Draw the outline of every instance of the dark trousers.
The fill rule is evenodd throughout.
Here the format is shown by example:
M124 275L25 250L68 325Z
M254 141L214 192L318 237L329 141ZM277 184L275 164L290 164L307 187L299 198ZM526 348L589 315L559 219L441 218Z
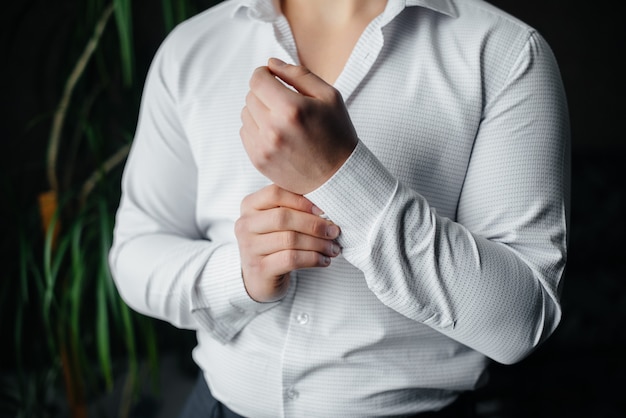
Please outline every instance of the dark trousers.
M192 391L188 397L179 418L245 418L230 410L224 405L213 397L201 371Z
M201 372L195 385L184 406L179 418L245 418L230 410L220 402L213 397ZM471 418L475 417L473 405L466 395L461 395L460 398L450 405L439 411L421 413L411 416L414 418Z

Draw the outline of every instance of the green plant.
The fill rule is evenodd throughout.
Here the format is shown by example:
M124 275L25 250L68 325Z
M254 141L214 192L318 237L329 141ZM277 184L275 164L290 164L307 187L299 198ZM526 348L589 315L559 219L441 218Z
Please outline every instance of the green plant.
M8 180L1 185L7 204L13 203L11 216L14 221L12 241L17 253L9 278L1 283L1 306L11 306L14 321L9 328L14 347L14 380L0 375L0 412L9 411L17 416L51 416L55 413L45 406L51 390L63 384L66 408L73 417L87 417L90 398L113 387L115 376L126 375L123 401L119 415L128 416L138 385L140 362L146 360L153 378L157 378L159 341L155 328L156 321L130 310L119 296L111 278L107 262L116 207L119 200L121 167L130 147L143 83L146 65L138 73L134 37L136 30L132 0L114 0L110 3L100 0L79 1L75 2L76 34L63 55L71 63L58 104L51 114L33 118L33 125L51 122L44 172L47 186L43 192L32 190L38 196L25 209L16 197L15 186ZM214 3L189 0L162 0L160 4L161 22L158 29L162 37L179 22ZM3 330L9 322L2 320Z

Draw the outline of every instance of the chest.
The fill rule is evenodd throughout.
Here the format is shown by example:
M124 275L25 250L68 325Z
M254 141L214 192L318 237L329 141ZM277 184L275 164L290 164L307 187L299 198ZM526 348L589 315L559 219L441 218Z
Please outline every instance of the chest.
M386 47L370 56L371 62L358 61L353 55L336 85L344 97L351 118L360 139L400 182L422 194L443 216L454 217L482 112L480 74L465 68L463 77L442 73L441 66L434 65L428 51L419 51L419 43L407 38L407 45L387 43ZM250 163L239 138L240 116L248 89L248 82L253 70L272 56L291 62L289 54L278 44L260 39L258 43L251 43L227 57L211 57L226 64L217 67L210 62L195 66L208 72L201 82L185 87L191 92L181 104L180 113L194 153L198 170L198 214L200 224L216 218L235 220L239 215L240 199L270 183ZM365 166L362 175L368 175Z

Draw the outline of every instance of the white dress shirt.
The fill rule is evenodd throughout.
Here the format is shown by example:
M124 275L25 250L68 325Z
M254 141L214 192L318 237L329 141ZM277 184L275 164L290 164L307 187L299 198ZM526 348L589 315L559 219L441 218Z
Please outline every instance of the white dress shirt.
M566 256L569 191L569 120L559 70L549 46L536 30L481 0L389 0L385 10L366 28L334 86L341 92L360 140L352 155L330 180L306 196L342 228L342 254L327 268L297 270L287 295L277 303L257 303L248 296L243 285L238 247L233 230L242 198L270 183L251 164L239 138L240 116L252 71L273 56L297 64L297 49L287 21L271 0L227 0L179 25L165 40L155 57L146 82L137 130L125 171L110 260L113 277L124 300L137 311L197 332L198 342L193 354L215 396L237 413L250 417L357 417L395 415L437 409L451 402L459 392L481 385L489 359L508 364L522 360L552 333L561 317L559 297Z

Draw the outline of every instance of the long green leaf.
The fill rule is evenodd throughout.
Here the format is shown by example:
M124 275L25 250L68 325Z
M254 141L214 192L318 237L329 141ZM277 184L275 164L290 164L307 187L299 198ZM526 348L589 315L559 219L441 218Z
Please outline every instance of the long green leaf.
M178 15L177 18L177 22L181 22L188 17L189 14L188 5L187 1L183 0L181 0L176 2Z
M107 208L105 198L99 198L97 204L99 227L100 274L99 276L104 282L106 293L110 308L114 318L115 323L119 324L121 320L120 306L118 302L119 296L109 269L108 262L108 255L111 245L112 223L111 215Z
M56 249L53 248L54 230L58 220L59 211L57 210L51 221L47 231L44 246L44 277L45 285L43 297L42 313L47 336L47 340L51 354L54 359L56 351L56 330L53 324L53 320L54 312L52 312L52 307L57 305L55 292L59 269L69 244L69 240L67 236L60 235L57 244Z
M52 266L53 249L54 243L53 244L54 234L55 228L58 220L59 214L58 208L53 216L46 232L45 240L44 245L44 275L46 282L46 288L49 289L53 287Z
M119 298L120 309L123 323L124 339L128 354L128 358L129 376L136 385L137 379L136 379L139 370L138 365L138 361L135 340L135 333L130 310L123 300Z
M82 291L84 286L85 276L85 267L84 250L81 246L81 236L84 225L82 215L72 224L71 243L71 270L68 296L69 298L70 311L69 316L72 343L76 352L82 351L79 344L80 328L81 309Z
M111 344L109 330L109 322L107 304L107 299L105 289L105 282L99 273L96 291L96 344L98 356L103 376L105 380L107 390L111 390L113 385L111 352L110 347Z
M164 20L164 24L166 33L168 33L174 28L175 24L175 20L172 2L172 0L161 0L162 7L162 11Z
M122 71L124 83L129 87L132 83L132 78L134 67L134 61L132 27L132 17L131 0L114 0L115 14L120 44L120 51L122 63Z
M103 14L97 23L93 34L75 65L70 75L66 81L63 94L54 114L52 126L48 143L47 164L47 175L50 188L54 191L59 191L60 187L57 175L57 165L58 153L60 149L62 133L72 96L76 86L99 43L100 39L112 12L112 5L104 10Z
M107 209L107 203L103 196L96 196L95 207L97 215L97 226L96 235L98 246L97 298L98 312L98 350L105 380L109 388L112 383L111 348L112 341L109 333L111 327L125 329L127 320L121 312L121 300L118 295L108 268L108 254L111 244L111 215ZM113 314L113 325L110 321L110 314ZM135 356L133 349L131 357Z

